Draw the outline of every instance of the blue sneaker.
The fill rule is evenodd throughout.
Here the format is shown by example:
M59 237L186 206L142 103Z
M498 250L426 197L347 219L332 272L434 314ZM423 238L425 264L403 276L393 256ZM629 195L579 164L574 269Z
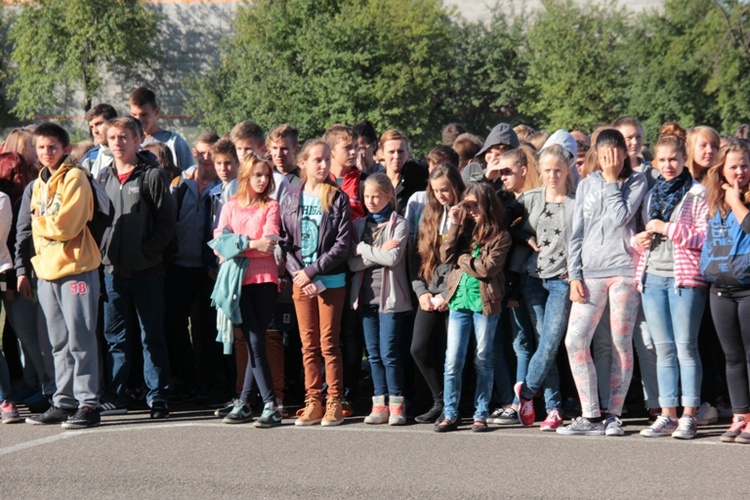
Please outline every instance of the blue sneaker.
M282 421L282 416L280 412L273 402L270 402L265 405L261 415L253 425L257 428L268 428L281 425Z
M252 421L252 411L249 405L238 399L237 399L231 412L223 418L222 422L228 424L238 424Z

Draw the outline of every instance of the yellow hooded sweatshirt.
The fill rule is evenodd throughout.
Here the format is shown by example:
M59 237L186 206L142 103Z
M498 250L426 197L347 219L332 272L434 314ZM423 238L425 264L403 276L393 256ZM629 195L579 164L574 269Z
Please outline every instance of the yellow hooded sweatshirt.
M93 218L94 203L92 189L84 171L72 164L63 163L51 176L47 167L43 168L33 187L30 206L32 214L32 234L36 255L30 259L38 278L49 281L86 272L97 269L101 262L101 252L94 238L88 229L87 222Z

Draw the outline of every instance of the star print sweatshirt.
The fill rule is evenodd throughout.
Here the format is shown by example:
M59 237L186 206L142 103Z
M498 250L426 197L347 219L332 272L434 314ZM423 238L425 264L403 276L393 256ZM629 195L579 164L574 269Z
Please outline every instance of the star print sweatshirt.
M517 230L511 230L511 234L518 243L519 239L526 244L533 235L539 244L543 241L539 234L539 222L547 210L547 204L545 200L546 185L526 192L518 198L518 203L525 209L522 221ZM563 264L567 261L568 243L571 232L573 215L575 208L575 192L570 189L563 203L563 216L564 224L560 227L554 229L556 235L561 236L557 240L562 262L559 264ZM526 268L530 260L536 262L537 254L527 246L523 246L527 249L523 252L515 252L519 255L523 255L523 261L518 264L519 270ZM551 276L539 276L547 279Z

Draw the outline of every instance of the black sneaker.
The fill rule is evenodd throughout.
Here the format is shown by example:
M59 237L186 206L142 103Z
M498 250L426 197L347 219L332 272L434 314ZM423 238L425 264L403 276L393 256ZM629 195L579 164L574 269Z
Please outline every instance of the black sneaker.
M430 409L425 413L414 418L417 423L435 423L439 416L442 414L444 406L442 402L438 402L436 401Z
M127 404L118 405L118 404L106 401L101 403L100 412L100 416L123 415L128 413Z
M511 425L518 424L519 420L518 411L513 408L504 408L501 414L494 419L494 423L498 425Z
M71 416L76 413L76 409L65 409L51 406L47 411L41 414L36 414L26 418L26 423L34 425L43 425L56 424L64 422Z
M153 402L151 406L150 415L150 419L166 419L169 415L169 410L167 404L163 402Z
M97 426L100 424L100 411L97 409L93 409L85 406L78 409L75 414L71 416L61 424L62 428L67 429L82 429Z
M268 428L281 425L282 421L282 416L280 411L276 407L274 403L267 403L264 407L262 414L255 422L253 425L257 428Z
M224 403L218 408L214 412L215 417L224 417L230 413L234 407L235 403L239 398L233 398L233 399Z

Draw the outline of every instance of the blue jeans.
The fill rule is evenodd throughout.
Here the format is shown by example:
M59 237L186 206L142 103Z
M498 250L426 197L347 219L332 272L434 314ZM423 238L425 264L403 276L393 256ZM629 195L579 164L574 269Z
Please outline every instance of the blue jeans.
M685 407L698 407L700 403L700 390L702 378L702 367L698 349L698 337L702 315L706 304L707 290L702 288L682 287L675 287L674 278L664 278L651 274L647 274L644 281L642 294L644 311L654 342L657 358L658 400L661 407L673 408L681 405Z
M144 380L148 389L147 401L150 406L155 402L166 403L170 379L164 324L165 297L164 292L164 273L156 273L127 278L104 273L104 280L106 296L104 303L104 336L108 346L106 357L106 363L109 376L104 394L104 400L120 405L126 404L128 398L126 391L130 372L133 335L140 333L143 348ZM137 315L138 324L133 321ZM133 314L133 308L137 314Z
M530 361L522 393L523 398L532 399L540 388L544 388L545 405L548 412L556 408L561 409L561 401L559 377L556 361L557 351L566 332L571 303L569 296L569 283L562 279L541 279L523 275L521 282L521 288L536 333L537 347Z
M400 358L402 330L408 312L398 313L381 313L376 305L360 306L360 313L374 388L374 396L386 395L401 396L403 388L403 364Z
M476 352L474 361L477 377L474 401L475 407L474 419L486 419L488 415L493 381L493 354L492 349L495 332L499 318L498 314L488 316L467 310L450 310L448 328L446 357L444 372L444 414L446 418L454 420L458 418L458 405L460 398L463 370L472 328L476 339Z

